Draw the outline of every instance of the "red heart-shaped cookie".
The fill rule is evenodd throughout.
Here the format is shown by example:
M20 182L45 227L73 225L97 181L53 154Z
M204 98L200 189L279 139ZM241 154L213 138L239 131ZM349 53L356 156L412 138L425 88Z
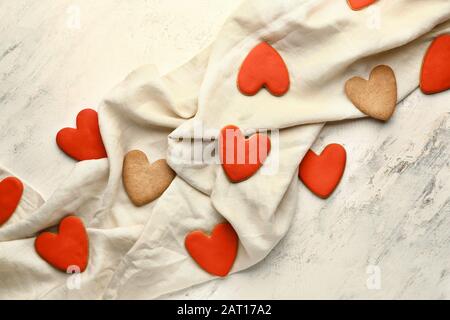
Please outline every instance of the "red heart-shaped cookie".
M346 94L352 103L362 112L373 118L384 121L390 120L395 110L397 103L397 82L394 70L387 65L379 65L373 69L368 80L358 77L354 77L348 80L345 85L345 90Z
M215 226L210 236L207 235L201 231L195 231L188 234L185 239L185 247L191 256L202 269L211 274L223 277L227 275L231 269L237 256L238 244L238 235L229 223L222 223Z
M352 10L360 10L371 5L377 1L378 0L347 0L347 1L350 6Z
M78 267L82 273L87 267L89 252L89 244L87 232L81 219L74 216L68 216L61 221L58 234L47 232L42 233L36 238L35 245L35 249L40 256L52 266L66 273L70 266L71 267Z
M15 211L19 203L23 193L23 186L22 182L18 179L14 177L7 177L0 182L0 226L6 222L12 215Z
M247 139L243 136L239 128L232 125L224 127L221 131L219 144L221 164L230 181L235 182L239 182L247 179L257 172L269 154L271 147L270 138L263 134L255 134Z
M421 74L420 86L423 93L428 94L432 94L441 92L450 89L450 34L446 34L438 37L431 44L424 58Z
M255 95L262 87L266 87L272 95L278 96L282 96L288 91L290 84L289 74L285 63L279 53L265 41L254 47L245 59L240 69L237 82L239 90L246 95Z
M329 144L323 151L320 156L316 154L311 150L308 151L299 166L299 179L315 194L324 199L330 196L340 181L346 165L346 151L343 146L336 144Z
M105 158L107 155L100 132L98 121L98 115L96 111L91 109L84 109L77 115L76 124L77 128L65 128L59 131L56 137L56 141L61 150L71 157L79 161Z
M160 159L150 164L148 159L145 153L139 150L134 150L127 153L124 159L122 176L125 189L131 201L137 206L142 206L151 202L163 194L163 193L169 186L176 175L164 159Z

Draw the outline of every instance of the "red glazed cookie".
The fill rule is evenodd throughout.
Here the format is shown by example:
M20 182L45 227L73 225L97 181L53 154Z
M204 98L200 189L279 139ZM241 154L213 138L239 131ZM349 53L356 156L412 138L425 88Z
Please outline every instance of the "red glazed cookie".
M188 252L200 267L210 274L223 277L227 275L231 269L237 256L238 244L238 235L229 223L223 223L216 225L210 236L209 236L201 231L195 231L188 234L185 239L185 246Z
M21 199L23 192L23 186L22 182L18 179L14 177L7 177L0 182L0 226L9 220L9 219L15 211Z
M371 5L377 1L378 0L347 0L348 3L352 10L360 10Z
M429 48L425 56L423 63L421 74L420 86L423 93L430 94L438 93L450 89L450 34L440 36L435 39Z
M125 189L131 201L137 206L142 206L160 197L169 186L176 175L174 171L170 168L165 159L160 159L150 164L148 159L144 152L138 150L134 150L127 153L124 159L122 176Z
M255 134L247 139L243 136L239 128L232 125L224 127L221 131L219 145L221 163L226 174L231 182L240 182L246 180L257 172L264 162L270 151L271 147L270 138L263 134Z
M315 154L312 150L309 150L300 164L299 169L299 179L315 194L324 199L330 196L339 183L344 172L346 164L346 152L343 146L336 144L329 144L320 155Z
M60 149L73 158L80 161L85 160L99 159L107 157L107 155L100 132L98 121L98 116L96 111L91 109L84 109L77 115L76 124L77 128L65 128L59 131L56 137L56 141Z
M266 87L271 94L277 96L282 96L288 91L290 84L289 74L285 63L278 52L266 42L262 42L249 53L242 65L239 73L237 82L240 92L246 95L255 95L262 87Z
M42 233L36 238L35 245L36 252L47 262L54 267L66 273L68 269L75 266L82 272L86 269L88 263L89 249L89 244L87 232L81 219L74 216L68 216L61 221L58 234L47 232Z

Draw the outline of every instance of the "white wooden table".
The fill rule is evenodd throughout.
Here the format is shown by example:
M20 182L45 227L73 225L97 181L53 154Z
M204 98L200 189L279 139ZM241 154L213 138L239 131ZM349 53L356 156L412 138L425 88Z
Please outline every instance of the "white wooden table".
M333 196L324 201L315 197L302 186L300 193L298 213L287 236L264 261L249 270L168 296L168 298L277 298L450 298L450 92L428 97L417 91L401 104L392 120L386 125L369 119L327 125L314 147L319 152L328 143L336 142L345 145L348 153L348 162L344 178ZM170 70L188 59L212 39L227 16L240 1L196 0L186 1L64 0L16 1L0 1L0 164L10 170L48 198L73 167L74 163L57 149L54 138L62 123L70 123L82 107L94 107L109 90L133 69L143 64L154 62L162 72Z

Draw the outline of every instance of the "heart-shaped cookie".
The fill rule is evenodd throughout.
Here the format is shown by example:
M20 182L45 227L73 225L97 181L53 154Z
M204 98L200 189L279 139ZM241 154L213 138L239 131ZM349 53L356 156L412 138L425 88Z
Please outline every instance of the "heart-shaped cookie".
M377 1L378 0L347 0L348 3L352 10L360 10L371 5Z
M246 95L255 95L262 87L266 87L271 94L277 96L282 96L289 90L290 82L288 70L285 63L279 53L265 41L254 47L245 59L239 71L237 82L240 92Z
M336 144L329 144L320 155L315 154L312 150L309 150L303 159L299 166L299 179L315 194L324 199L330 196L339 183L344 172L346 164L346 151L343 146Z
M7 177L0 182L0 226L9 220L9 219L15 211L22 197L23 191L23 186L22 182L18 179L14 177Z
M446 34L438 37L431 44L424 58L421 73L420 87L423 93L430 94L438 93L450 89L450 34Z
M125 189L131 201L137 206L141 206L151 202L163 194L163 193L169 186L176 175L174 171L170 168L165 160L161 159L150 164L147 157L144 152L138 150L134 150L127 153L124 159L123 170L123 181Z
M381 65L374 68L371 73L368 81L359 77L354 77L347 81L345 87L345 91L348 97L352 102L360 111L369 116L376 119L386 121L393 115L397 102L397 87L396 78L393 70L389 66Z
M200 267L210 274L223 277L227 275L231 269L237 256L238 244L238 235L229 223L222 223L215 226L210 236L201 231L195 231L188 234L185 239L185 247L190 255Z
M256 173L262 165L270 152L271 144L269 137L263 134L255 134L247 139L243 136L239 128L230 124L221 130L219 143L220 157L223 169L231 182L240 182L247 179Z
M107 157L107 155L100 132L98 121L98 115L96 111L91 109L84 109L77 115L76 124L77 128L65 128L59 131L56 137L56 141L60 149L73 158L80 161L85 160L99 159Z
M62 220L59 226L59 233L57 234L46 232L41 233L35 240L35 248L37 253L52 266L66 273L69 268L78 267L81 273L86 269L88 263L89 249L89 244L87 232L81 219L74 216L68 216Z

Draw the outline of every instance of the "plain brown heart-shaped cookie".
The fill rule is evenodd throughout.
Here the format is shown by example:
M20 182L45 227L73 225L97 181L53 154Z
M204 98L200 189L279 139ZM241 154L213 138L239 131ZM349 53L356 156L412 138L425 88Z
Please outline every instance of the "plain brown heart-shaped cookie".
M49 232L43 232L35 239L35 250L43 259L56 268L64 272L68 272L72 266L78 267L81 272L85 271L88 264L89 254L89 241L86 229L81 219L75 216L69 216L60 221L59 230L57 234Z
M185 239L185 246L188 252L201 268L213 275L224 277L229 273L233 265L237 255L239 240L237 233L228 222L217 224L210 235L205 234L204 232L199 230L189 233Z
M386 121L393 115L397 102L397 85L394 71L389 66L381 65L373 69L368 80L358 77L354 77L347 81L345 87L345 91L348 97L352 102L360 111L369 116L376 119Z
M131 201L137 206L142 206L151 202L163 194L177 174L167 165L166 160L162 159L158 160L151 164L144 152L138 150L134 150L127 153L124 159L123 170L123 181L125 189Z

